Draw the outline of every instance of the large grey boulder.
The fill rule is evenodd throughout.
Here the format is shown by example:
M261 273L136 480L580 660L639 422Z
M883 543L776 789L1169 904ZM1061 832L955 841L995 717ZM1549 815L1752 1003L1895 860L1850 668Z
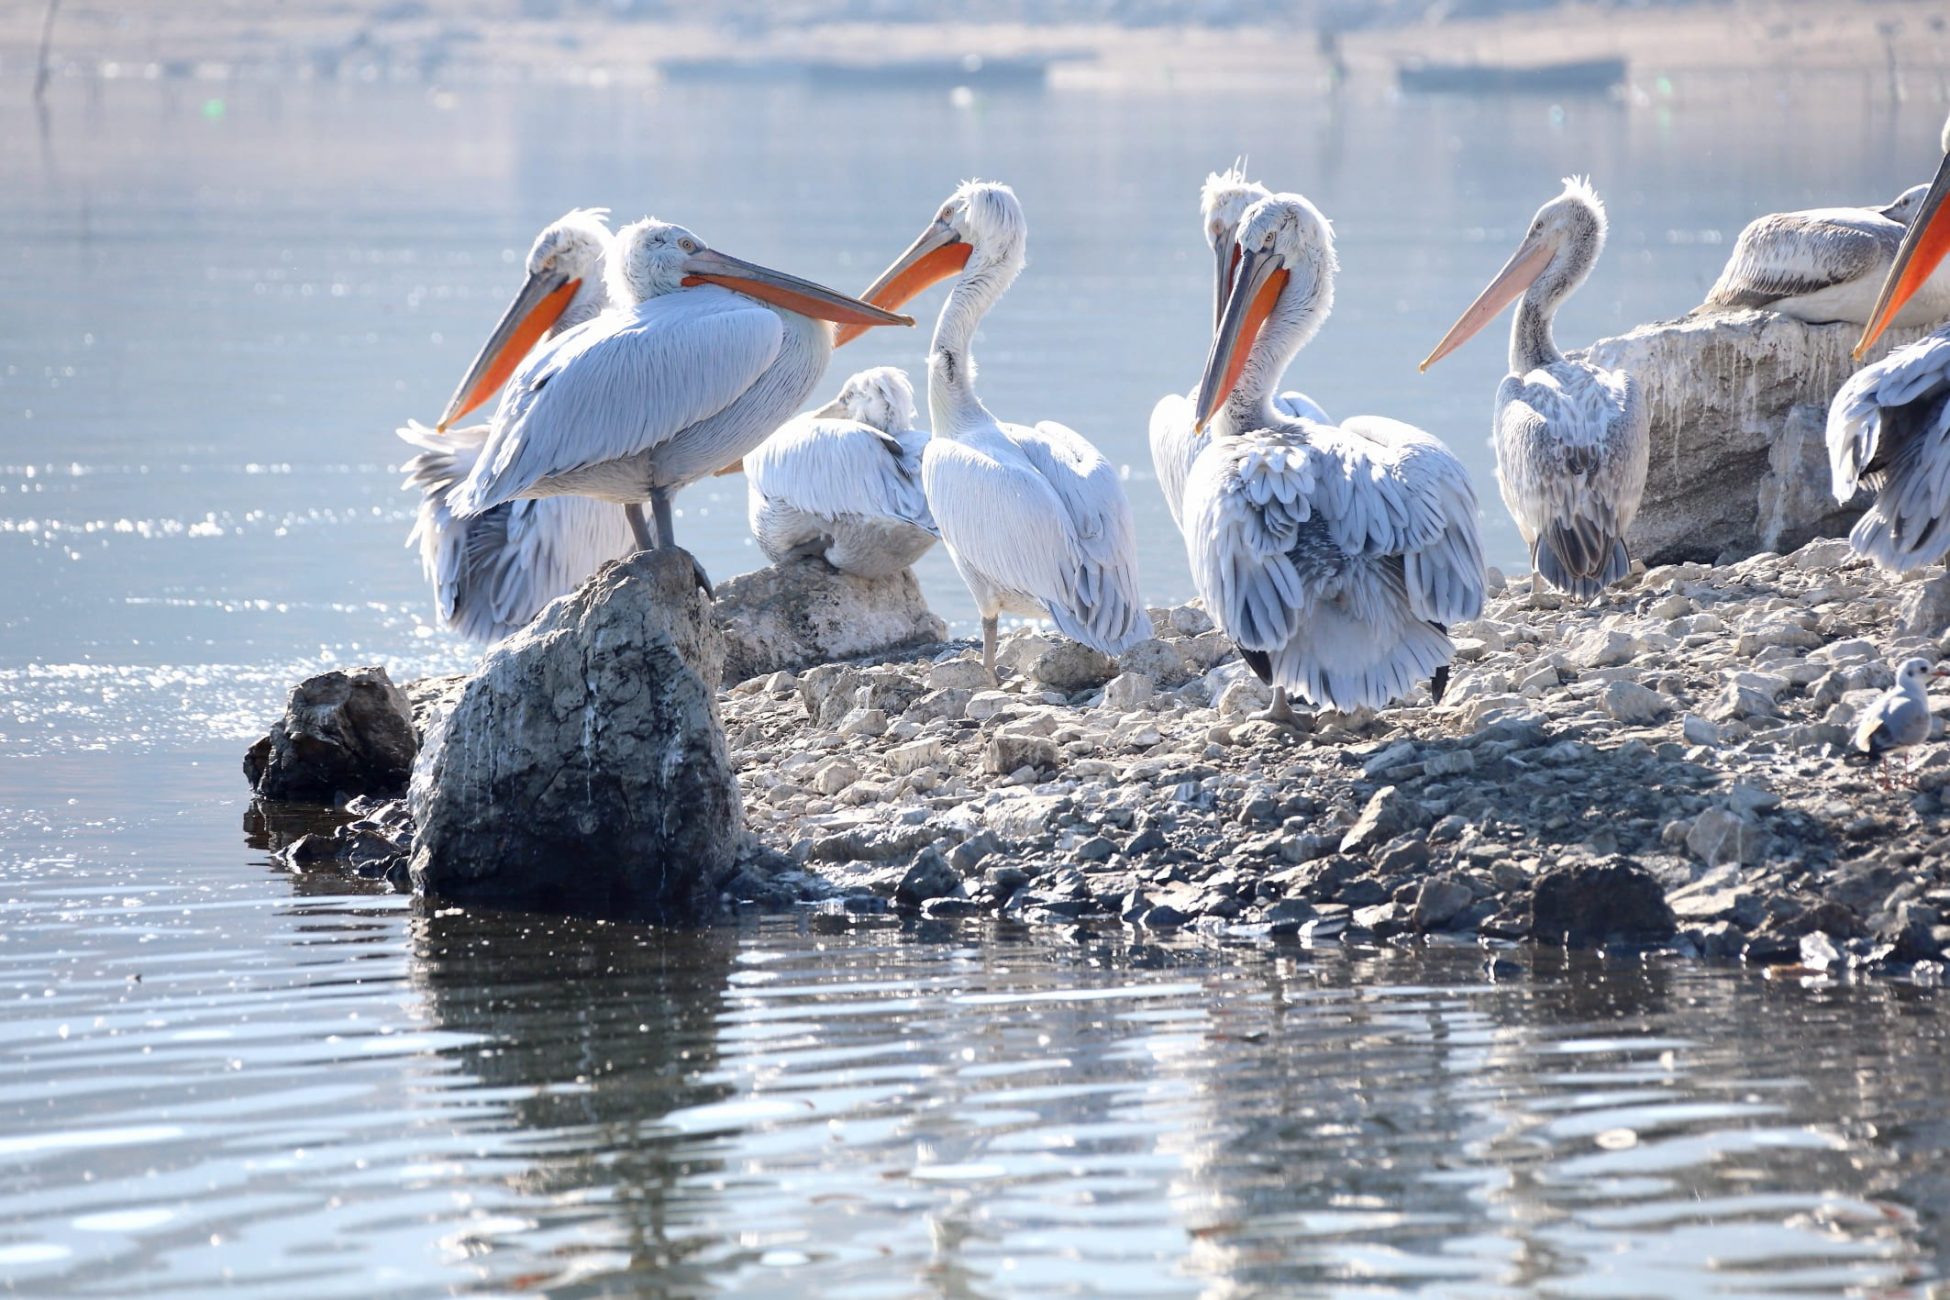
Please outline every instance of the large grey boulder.
M873 580L840 573L818 558L806 557L734 577L719 588L715 609L725 644L725 679L732 684L774 672L944 641L947 626L928 609L912 570Z
M294 688L283 716L248 750L242 767L254 790L267 799L330 804L361 794L397 794L405 789L419 745L411 705L381 666L369 666L348 670L334 670L305 680Z
M418 826L410 872L416 891L444 899L594 916L674 922L700 920L712 910L718 885L735 867L743 813L715 702L726 655L707 600L697 588L691 556L672 549L613 562L488 654L449 712L433 721L408 796Z
M1846 534L1861 508L1833 501L1824 438L1827 410L1836 391L1857 366L1848 355L1861 330L1852 324L1811 325L1766 311L1744 311L1643 325L1622 336L1599 340L1579 355L1635 375L1651 413L1651 452L1644 499L1629 541L1635 558L1651 563L1715 559L1794 549L1817 536ZM1889 330L1871 354L1872 359L1921 335L1921 329Z

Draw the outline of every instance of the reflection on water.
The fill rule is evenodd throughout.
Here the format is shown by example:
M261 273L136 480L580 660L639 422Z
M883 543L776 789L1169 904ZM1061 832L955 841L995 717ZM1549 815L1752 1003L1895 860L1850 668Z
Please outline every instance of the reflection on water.
M424 907L322 876L289 885L262 863L223 868L173 849L124 866L112 849L150 826L69 837L69 858L13 864L0 960L0 1280L27 1294L435 1294L1153 1295L1347 1293L1638 1295L1923 1294L1942 1270L1950 1051L1938 994L1891 983L1804 987L1740 972L1442 948L1423 953L1133 944L1129 939L795 918L693 935Z

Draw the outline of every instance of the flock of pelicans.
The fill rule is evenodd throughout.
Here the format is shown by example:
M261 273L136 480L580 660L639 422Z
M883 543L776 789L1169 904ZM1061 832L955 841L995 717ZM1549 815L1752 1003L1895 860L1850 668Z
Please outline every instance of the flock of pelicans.
M1026 217L1008 186L974 181L957 187L914 241L858 299L718 251L683 227L648 219L610 233L601 210L575 210L542 231L528 256L526 280L434 427L399 431L422 452L407 467L422 500L415 536L446 623L482 641L508 634L611 557L674 544L671 496L713 473L745 473L752 530L770 559L817 555L841 571L870 576L899 572L939 539L976 602L990 671L1001 613L1051 619L1065 635L1113 655L1150 634L1137 583L1133 518L1118 471L1088 440L1060 424L1003 422L977 396L971 339L1025 264ZM1402 422L1368 415L1335 422L1303 394L1278 392L1281 375L1330 315L1338 270L1330 222L1303 196L1269 191L1235 169L1209 177L1201 193L1202 231L1216 259L1213 339L1195 387L1157 402L1149 433L1157 476L1208 612L1274 692L1271 717L1290 718L1289 693L1318 708L1382 707L1426 682L1439 700L1453 651L1446 626L1479 615L1485 590L1475 493L1463 466L1441 440ZM1517 304L1492 426L1499 485L1542 581L1584 600L1624 577L1649 454L1648 408L1631 375L1563 356L1552 337L1554 311L1588 276L1606 240L1606 211L1588 183L1575 178L1537 212L1517 250L1421 365L1436 363ZM1701 311L1765 308L1807 320L1861 323L1858 358L1887 326L1950 318L1949 123L1937 176L1884 208L1834 208L1764 217L1747 227ZM1950 548L1950 326L1857 372L1835 397L1828 428L1835 496L1876 495L1851 538L1857 549L1894 570L1935 562ZM927 354L928 429L921 430L907 376L889 367L854 374L829 404L795 418L837 348L871 327L914 324L897 310L936 283L953 279ZM1912 743L1924 677L1907 665L1863 744ZM488 424L452 427L501 391Z

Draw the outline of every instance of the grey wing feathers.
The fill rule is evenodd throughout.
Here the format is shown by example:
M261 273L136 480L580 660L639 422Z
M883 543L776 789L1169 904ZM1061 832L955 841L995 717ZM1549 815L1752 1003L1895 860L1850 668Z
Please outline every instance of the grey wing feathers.
M1931 720L1927 700L1918 701L1899 689L1873 702L1858 723L1854 739L1855 749L1871 755L1880 755L1892 749L1914 745L1928 738Z
M775 433L745 458L749 489L754 497L774 501L822 518L885 518L911 523L932 533L937 531L920 482L920 453L926 442L926 434L889 435L866 424L838 417L800 417Z
M1942 331L1903 348L1851 376L1831 403L1826 431L1833 493L1838 501L1847 502L1864 486L1876 496L1851 533L1852 548L1888 569L1905 572L1939 560L1950 550L1950 331Z
M1749 224L1742 232L1725 267L1706 297L1704 306L1718 310L1766 307L1776 302L1873 275L1892 258L1904 231L1900 225L1868 210L1828 209L1767 215Z
M1067 608L1052 604L1050 614L1063 633L1104 653L1117 654L1150 636L1151 627L1137 587L1135 525L1118 471L1091 443L1063 425L1043 420L1030 429L1010 425L1007 432L1061 498L1070 524L1069 538L1074 551L1074 599Z

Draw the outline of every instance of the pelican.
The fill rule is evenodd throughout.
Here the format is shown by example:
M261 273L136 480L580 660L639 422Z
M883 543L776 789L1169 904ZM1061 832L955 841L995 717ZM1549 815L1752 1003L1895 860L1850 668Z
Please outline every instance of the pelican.
M396 434L421 452L406 463L406 487L420 489L422 499L408 545L418 547L425 576L434 588L441 622L471 639L490 643L525 625L551 600L571 590L603 562L630 553L633 536L623 512L606 503L570 496L507 502L469 520L456 519L445 500L454 486L471 474L490 426L448 427L487 400L531 345L596 318L608 304L603 275L611 240L604 209L578 209L543 228L527 255L527 280L446 406L438 430L411 421Z
M684 227L646 218L619 231L605 280L616 309L548 341L513 371L473 469L447 498L456 516L466 519L513 500L575 494L623 504L636 544L643 549L676 546L670 500L675 491L751 450L803 401L826 367L833 343L826 321L862 326L914 322L804 280L711 249ZM654 534L641 509L646 501L653 507Z
M832 403L788 422L744 458L750 527L762 550L776 564L797 556L818 555L840 572L871 578L891 575L913 564L939 537L921 482L921 461L929 435L919 428L912 387L905 373L894 367L876 367L850 376Z
M1215 256L1214 326L1225 306L1236 254L1235 236L1239 220L1248 206L1271 193L1263 184L1245 179L1242 165L1237 164L1225 172L1209 174L1201 190L1201 215L1206 239ZM1188 395L1168 394L1155 404L1150 420L1149 439L1155 472L1175 525L1182 530L1181 505L1183 487L1193 454L1205 444L1194 434L1192 414L1196 390ZM1287 391L1274 398L1275 409L1287 415L1328 423L1326 412L1303 392Z
M1918 184L1881 208L1837 207L1773 214L1756 219L1740 233L1728 262L1698 312L1764 308L1810 323L1868 323L1881 284L1905 235L1915 222L1928 187ZM1950 316L1950 276L1947 272L1923 283L1892 323L1903 326L1928 325ZM1942 138L1943 151L1950 154L1950 121L1946 121Z
M1382 707L1427 678L1439 701L1453 650L1445 625L1480 614L1485 584L1474 494L1462 465L1438 439L1399 421L1364 415L1335 425L1280 414L1268 399L1281 374L1330 313L1337 265L1329 222L1299 194L1276 194L1247 209L1236 238L1241 257L1200 383L1194 424L1212 443L1192 463L1183 500L1187 551L1196 585L1209 612L1275 694L1268 718L1291 721L1290 691L1321 708Z
M1151 634L1138 590L1133 520L1117 471L1085 438L1048 420L1031 427L1001 422L984 407L975 392L971 340L980 322L1020 272L1025 258L1026 220L1014 192L1005 185L968 181L952 194L925 230L865 292L868 302L895 309L936 282L956 277L937 321L930 349L928 393L932 431L922 461L923 487L944 544L976 603L982 622L984 666L993 674L1000 613L1050 618L1065 635L1107 654L1117 654ZM847 325L836 336L842 344L858 331Z
M1589 600L1626 575L1630 562L1625 539L1639 508L1649 464L1649 411L1632 376L1561 355L1551 329L1555 311L1586 279L1604 246L1607 224L1603 204L1585 179L1567 177L1562 193L1539 209L1517 251L1420 366L1423 371L1460 346L1521 295L1511 334L1508 373L1498 388L1492 436L1502 497L1529 548L1533 569L1551 585L1579 599Z
M1833 496L1845 504L1864 486L1875 492L1874 500L1850 533L1851 547L1886 568L1904 573L1942 559L1950 549L1950 324L1855 372L1842 386L1831 403L1826 430ZM1891 323L1902 319L1906 303L1938 279L1950 244L1950 141L1947 137L1945 155L1881 287L1854 355L1859 358Z

